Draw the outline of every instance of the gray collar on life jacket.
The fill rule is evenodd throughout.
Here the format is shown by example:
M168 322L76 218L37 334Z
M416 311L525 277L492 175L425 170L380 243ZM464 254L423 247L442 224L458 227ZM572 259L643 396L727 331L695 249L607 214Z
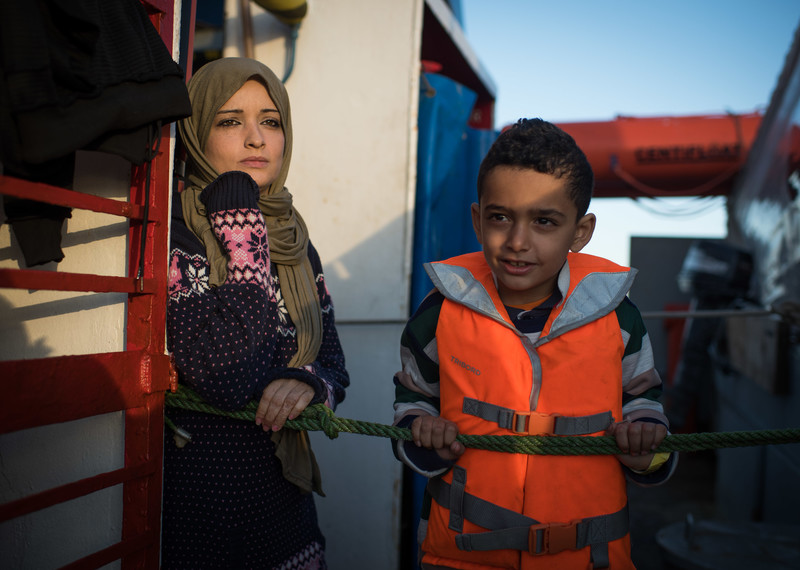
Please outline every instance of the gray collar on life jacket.
M581 279L572 292L568 295L570 280L569 265L567 261L562 268L558 276L557 285L563 296L560 306L560 312L554 321L547 335L539 340L539 344L608 314L614 310L628 293L637 272L636 268L619 272L591 272ZM449 300L461 304L510 328L515 329L498 310L484 285L474 277L467 268L443 263L429 264L424 265L436 288Z

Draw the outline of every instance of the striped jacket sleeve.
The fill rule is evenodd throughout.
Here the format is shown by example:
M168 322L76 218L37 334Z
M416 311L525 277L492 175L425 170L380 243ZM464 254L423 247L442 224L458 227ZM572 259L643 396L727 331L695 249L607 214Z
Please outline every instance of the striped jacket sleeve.
M626 297L616 310L625 347L622 364L622 406L623 420L632 422L637 421L660 423L669 427L660 399L662 392L662 381L654 365L652 345L641 315L637 307ZM660 465L656 470L642 474L626 469L626 474L631 481L637 484L646 486L657 485L666 481L673 473L677 463L677 454L663 455L657 453L651 466Z
M401 354L402 372L395 375L394 425L401 427L409 427L415 418L422 414L438 416L440 412L439 385L439 366L435 333L441 307L444 297L437 291L433 291L424 299L415 313L408 321L401 337ZM416 447L413 443L399 440L393 446L394 455L416 472L427 477L433 477L446 471L454 464L440 458L435 451Z

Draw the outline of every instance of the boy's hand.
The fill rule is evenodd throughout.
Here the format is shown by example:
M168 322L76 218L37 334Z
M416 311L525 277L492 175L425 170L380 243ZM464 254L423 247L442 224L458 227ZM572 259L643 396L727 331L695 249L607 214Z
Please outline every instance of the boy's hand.
M434 449L442 459L450 461L458 459L465 451L465 446L456 439L458 435L458 428L455 423L440 417L425 414L415 418L411 425L412 439L417 446Z
M648 468L652 459L652 453L660 444L667 434L667 428L662 424L647 422L623 422L612 424L606 431L606 435L615 437L617 445L624 454L616 455L620 462L632 469L642 471Z

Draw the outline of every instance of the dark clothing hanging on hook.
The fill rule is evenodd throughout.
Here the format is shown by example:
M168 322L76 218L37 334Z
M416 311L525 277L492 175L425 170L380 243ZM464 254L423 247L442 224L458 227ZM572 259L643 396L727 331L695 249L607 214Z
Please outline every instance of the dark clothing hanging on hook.
M64 257L61 245L62 232L65 219L71 217L71 208L5 195L2 199L3 208L23 256L26 268L51 262L60 262ZM15 170L15 166L6 166L3 174L14 177L72 190L75 164L75 152L68 155L36 165L16 165L17 169L27 166L27 169Z
M191 110L182 70L173 60L139 0L47 0L39 2L0 2L0 65L0 108L2 112L2 160L4 164L19 162L38 164L80 149L91 149L118 154L136 164L144 163L148 149L147 125L159 119L165 123L190 115Z
M148 160L152 145L152 124L159 120L166 123L191 115L191 109L182 69L175 63L139 0L43 0L38 2L0 1L0 158L5 175L72 188L72 167L64 169L65 163L74 166L74 153L78 150L95 150L115 154L139 166ZM6 197L4 207L28 266L61 260L61 229L70 209L43 205L31 200L19 201Z

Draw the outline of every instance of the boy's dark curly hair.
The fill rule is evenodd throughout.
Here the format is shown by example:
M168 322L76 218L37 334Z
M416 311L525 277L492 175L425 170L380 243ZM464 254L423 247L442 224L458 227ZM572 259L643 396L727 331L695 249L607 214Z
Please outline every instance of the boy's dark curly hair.
M506 166L523 169L532 169L538 172L568 179L568 191L578 210L578 220L586 214L591 200L594 184L593 172L585 155L571 136L555 125L538 118L533 119L521 119L498 136L480 165L477 182L478 200L482 198L484 179L492 169L499 166Z

